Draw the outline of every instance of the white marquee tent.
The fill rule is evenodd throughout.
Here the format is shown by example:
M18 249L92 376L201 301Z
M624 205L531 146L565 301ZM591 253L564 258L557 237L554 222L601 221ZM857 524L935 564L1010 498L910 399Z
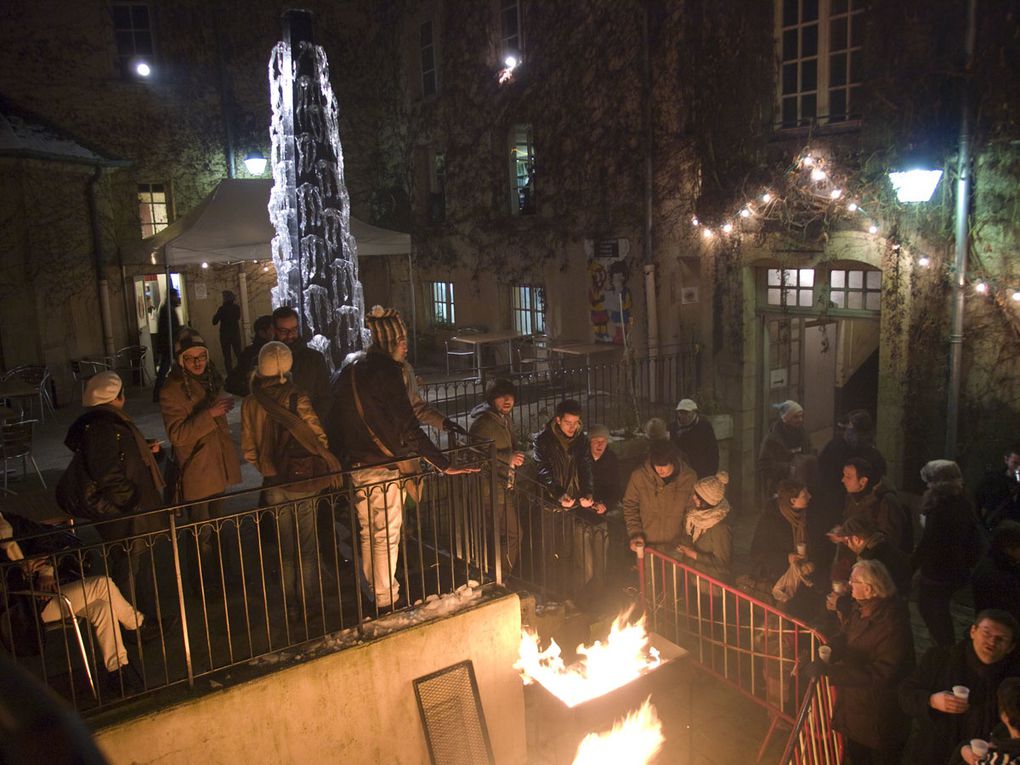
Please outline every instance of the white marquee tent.
M188 214L154 236L144 240L126 256L127 262L175 266L271 259L271 243L275 230L269 219L267 209L273 181L269 179L227 179L221 181L213 191ZM411 250L410 234L374 227L351 216L351 230L357 242L359 256L408 255Z

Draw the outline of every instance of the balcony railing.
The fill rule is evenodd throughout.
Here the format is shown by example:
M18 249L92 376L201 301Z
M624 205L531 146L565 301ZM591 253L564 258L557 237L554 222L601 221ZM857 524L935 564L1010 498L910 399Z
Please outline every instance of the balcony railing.
M427 470L412 477L390 478L355 485L355 473L343 473L343 488L302 497L300 492L270 504L258 489L223 496L234 512L212 512L206 521L192 516L202 503L183 504L129 517L151 530L135 534L117 533L122 520L70 527L79 544L55 545L52 537L69 534L67 528L18 539L28 560L1 562L0 631L14 659L87 714L124 699L166 686L195 683L198 678L297 646L324 635L357 628L386 612L452 592L466 584L501 582L500 541L486 497L493 491L493 454L487 445L449 449L446 453L456 464L481 468L479 472L448 476ZM359 545L359 502L378 496L380 509L369 526L400 530L395 560L386 547ZM62 573L54 590L42 590L37 574L41 562ZM30 629L18 632L12 620L20 598ZM161 627L138 628L134 607ZM396 607L383 607L381 602L400 591ZM393 587L382 580L393 562ZM56 552L33 555L32 550L59 548ZM66 600L63 610L47 604Z

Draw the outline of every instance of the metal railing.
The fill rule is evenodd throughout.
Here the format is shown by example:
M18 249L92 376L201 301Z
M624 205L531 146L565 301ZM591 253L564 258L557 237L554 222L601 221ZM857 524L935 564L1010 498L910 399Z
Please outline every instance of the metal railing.
M832 723L835 694L827 676L823 676L813 679L810 683L782 757L780 761L780 765L837 765L843 761L843 750L841 737L833 729Z
M441 411L447 417L465 423L472 408L484 400L487 379L502 376L512 380L518 389L514 418L518 437L523 440L543 428L552 417L557 404L564 399L575 399L581 404L585 423L602 423L613 429L638 427L653 415L669 419L678 399L693 394L697 387L697 354L692 350L650 358L646 357L601 364L584 364L583 360L550 360L544 369L525 373L512 373L494 368L483 370L480 378L439 381L423 385L420 391L424 400Z
M487 444L446 450L454 464L479 467L481 471L450 476L428 470L408 477L392 468L344 472L342 488L310 493L299 484L239 492L200 503L188 503L105 522L72 526L75 545L53 544L55 535L68 536L68 528L19 538L27 560L0 562L0 632L11 657L87 714L128 697L175 684L194 685L195 679L337 632L361 627L366 621L472 583L501 582L501 543L486 496L496 489L493 478L494 451ZM17 630L18 582L40 591L46 565L59 572L54 588L21 614L30 629ZM65 598L71 606L43 610L40 605ZM79 649L73 635L79 621L86 640ZM378 532L378 537L362 537L360 530Z
M817 631L768 604L650 547L638 555L639 590L649 618L649 628L687 649L703 671L724 682L769 712L770 727L757 756L760 761L776 729L784 723L792 729L790 741L804 740L802 753L836 753L841 757L842 745L831 727L832 689L824 682L821 692L796 674L797 661L817 658L817 648L826 641ZM841 759L801 759L796 762L839 763Z

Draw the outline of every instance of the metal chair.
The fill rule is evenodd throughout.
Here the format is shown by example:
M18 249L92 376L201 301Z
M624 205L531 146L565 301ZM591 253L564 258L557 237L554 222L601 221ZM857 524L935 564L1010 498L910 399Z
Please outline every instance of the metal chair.
M516 362L516 371L521 373L528 372L540 372L548 369L550 360L549 353L550 339L545 335L536 334L525 337L513 345L514 358L511 363Z
M91 662L86 647L79 619L84 618L76 616L69 600L65 595L35 590L12 590L7 592L7 596L23 596L46 602L53 598L59 597L64 603L61 612L65 616L54 621L44 622L39 619L38 614L42 607L34 609L38 621L36 633L39 641L39 650L40 656L44 654L43 646L45 634L59 630L64 633L69 673L71 669L71 660L70 651L66 643L66 637L67 631L73 631L75 640L88 681L90 690L94 700L98 698ZM6 618L1 621L6 622Z
M0 423L0 460L2 460L3 488L5 492L12 493L8 488L8 462L17 459L21 460L23 478L27 478L27 462L30 461L43 487L48 488L32 453L33 429L36 419L28 420L6 421Z
M114 356L114 369L124 380L125 374L130 376L130 380L137 380L140 387L145 387L147 383L146 365L145 361L148 349L144 346L132 345L119 349Z
M56 413L49 389L51 378L47 368L42 365L24 365L15 368L6 374L3 379L8 380L15 378L19 379L27 385L32 386L39 397L40 407L39 418L44 421L46 408L49 408L51 415Z
M473 362L476 356L476 349L473 345L461 342L451 337L445 341L447 376L451 375L451 357L456 358L466 358ZM482 331L474 327L465 327L456 331L456 335L465 335L478 334ZM481 370L476 370L479 374Z
M86 359L70 360L70 366L73 379L80 384L81 392L83 396L85 386L90 378L99 373L110 369L110 365L102 361Z

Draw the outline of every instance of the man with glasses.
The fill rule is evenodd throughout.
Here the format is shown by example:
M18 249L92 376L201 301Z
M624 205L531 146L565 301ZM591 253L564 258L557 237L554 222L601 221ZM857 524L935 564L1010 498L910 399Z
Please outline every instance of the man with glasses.
M330 372L323 354L307 345L301 336L298 314L294 308L284 306L274 310L272 316L275 339L287 345L293 356L292 376L295 387L309 396L314 409L322 421L327 421L333 402L330 386Z
M916 669L900 688L900 703L903 710L914 717L919 727L911 762L926 763L942 763L947 761L960 741L984 737L998 722L1000 716L995 693L1004 678L1020 676L1020 662L1013 651L1020 626L1011 614L1001 610L987 609L979 613L967 637L948 649L935 645L929 649Z

